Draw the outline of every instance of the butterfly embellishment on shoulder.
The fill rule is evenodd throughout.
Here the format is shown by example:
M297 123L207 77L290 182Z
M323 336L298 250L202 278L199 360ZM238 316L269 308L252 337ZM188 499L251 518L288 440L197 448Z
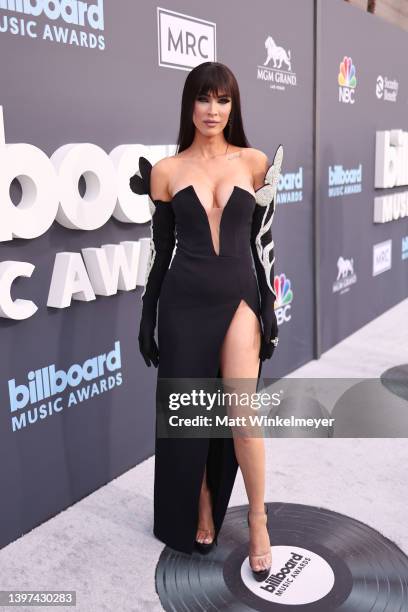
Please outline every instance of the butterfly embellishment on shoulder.
M264 179L264 185L255 192L256 203L265 209L262 219L260 228L255 238L255 243L259 259L264 269L268 286L272 293L276 296L273 284L272 272L275 259L274 252L274 242L272 237L265 246L262 242L263 236L269 232L273 221L275 209L275 199L283 158L283 145L279 145L275 154L273 163L269 168Z
M262 206L266 206L275 200L276 191L281 169L283 157L283 145L280 143L275 153L273 163L268 169L264 179L264 185L255 192L256 199L256 203Z

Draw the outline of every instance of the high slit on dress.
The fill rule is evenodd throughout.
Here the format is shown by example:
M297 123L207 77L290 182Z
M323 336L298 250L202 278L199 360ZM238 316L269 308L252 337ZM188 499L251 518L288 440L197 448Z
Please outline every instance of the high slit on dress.
M246 189L235 186L228 201L222 211L219 228L219 255L215 252L207 213L196 193L195 188L191 185L178 191L167 205L173 208L175 222L176 244L169 267L165 274L158 303L158 339L159 355L158 378L221 378L220 351L231 321L242 299L254 312L262 329L257 281L253 265L250 241L252 217L256 203L255 196ZM198 523L199 498L205 465L207 467L207 480L211 492L216 540L223 522L235 480L238 466L232 438L172 438L158 437L156 420L154 499L154 535L173 549L189 554L193 552ZM260 360L258 374L259 381L262 365Z

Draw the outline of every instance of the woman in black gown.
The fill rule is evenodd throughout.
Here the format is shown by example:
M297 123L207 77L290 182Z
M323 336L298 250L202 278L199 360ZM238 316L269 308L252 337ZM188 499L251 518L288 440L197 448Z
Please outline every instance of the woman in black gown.
M224 65L217 62L205 62L188 73L183 92L177 155L159 161L154 167L143 156L139 160L139 171L130 180L131 189L138 194L147 193L152 214L150 250L139 335L140 351L147 365L158 367L158 379L191 377L252 379L256 384L259 380L263 360L271 357L277 342L278 329L274 308L274 254L271 227L274 212L276 188L282 162L283 146L278 147L272 165L264 153L250 147L244 133L238 85L232 72ZM215 543L225 515L239 465L243 475L249 502L250 566L257 579L265 579L271 566L271 556L264 501L264 442L262 438L235 436L228 438L158 438L156 424L154 503L154 535L175 550L190 554L195 549L205 553ZM154 338L157 319L158 347Z

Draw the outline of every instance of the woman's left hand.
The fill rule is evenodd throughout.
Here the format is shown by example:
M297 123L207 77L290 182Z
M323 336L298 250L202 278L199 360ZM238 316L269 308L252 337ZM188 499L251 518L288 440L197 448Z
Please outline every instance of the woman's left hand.
M271 322L271 328L266 338L262 333L261 339L260 356L261 361L271 358L278 342L278 325L276 315L274 311L273 316ZM271 340L275 338L277 340L274 344Z

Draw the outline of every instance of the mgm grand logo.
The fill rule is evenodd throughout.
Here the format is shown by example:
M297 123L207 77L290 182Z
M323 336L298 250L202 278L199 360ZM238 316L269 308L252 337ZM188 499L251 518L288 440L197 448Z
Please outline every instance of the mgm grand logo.
M292 68L292 61L291 50L284 47L276 43L273 37L270 34L265 40L266 58L262 65L257 65L257 79L265 81L270 83L270 88L284 91L287 86L297 86L296 74Z
M338 271L336 280L333 284L332 293L344 293L349 290L351 285L356 283L357 279L356 275L354 271L354 263L353 258L347 259L341 256L337 259L337 269Z

